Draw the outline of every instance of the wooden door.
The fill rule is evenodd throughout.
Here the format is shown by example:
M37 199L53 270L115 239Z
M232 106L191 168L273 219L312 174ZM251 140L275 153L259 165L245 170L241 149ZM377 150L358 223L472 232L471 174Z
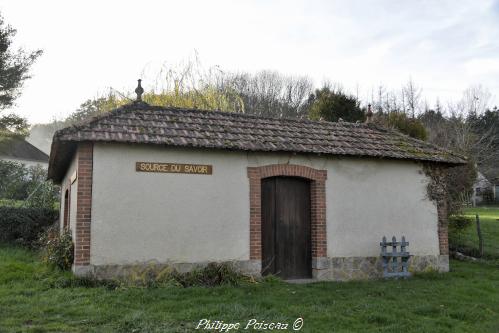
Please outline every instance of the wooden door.
M311 278L311 218L310 195L310 183L306 179L290 177L274 177L262 179L262 275L273 274L285 279Z

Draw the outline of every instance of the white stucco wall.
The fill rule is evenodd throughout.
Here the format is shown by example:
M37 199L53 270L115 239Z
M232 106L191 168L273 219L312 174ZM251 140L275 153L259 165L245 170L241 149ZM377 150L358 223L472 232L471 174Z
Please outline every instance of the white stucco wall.
M77 201L78 193L77 195L78 184L78 180L76 180L72 185L71 183L70 192L70 208L69 206L70 212L69 216L70 218L69 225L72 235L73 240L76 239L76 223Z
M246 161L241 154L233 154L181 151L164 148L145 146L122 146L95 144L94 152L92 202L91 247L91 264L130 263L155 259L161 262L169 260L177 262L199 262L217 260L244 260L249 258L249 208L246 169ZM213 164L213 175L196 175L135 172L135 166L137 161Z
M344 257L353 256L378 256L380 251L379 242L384 234L389 240L393 236L400 238L403 234L410 243L409 250L411 254L418 255L439 254L436 205L427 199L426 190L427 181L420 167L416 163L406 162L356 161L347 160L334 162L328 170L327 199L328 215L327 219L328 245L328 255Z
M64 177L61 182L60 208L59 221L61 229L62 230L64 218L65 213L64 208L65 193L68 188L71 192L70 203L69 202L70 218L70 228L73 234L73 240L75 235L76 210L77 188L77 180L69 189L71 176L77 171L76 154L75 154L68 168Z
M410 242L409 250L414 254L438 254L437 215L436 206L426 198L426 179L419 164L413 162L280 154L187 150L150 146L107 144L94 144L94 155L91 242L91 264L124 264L151 260L181 262L202 262L216 260L249 260L249 184L246 167L281 163L299 164L328 171L326 184L328 257L367 256L379 256L379 241L383 235L405 235ZM213 164L213 175L196 175L135 172L136 161Z

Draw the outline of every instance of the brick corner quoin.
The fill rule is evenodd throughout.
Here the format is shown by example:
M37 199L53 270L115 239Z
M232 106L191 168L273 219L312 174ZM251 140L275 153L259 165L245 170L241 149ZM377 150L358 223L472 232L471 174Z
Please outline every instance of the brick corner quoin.
M75 266L90 265L90 238L92 195L93 154L93 147L92 143L80 143L77 150L77 173L78 177L77 190L76 221L74 259Z

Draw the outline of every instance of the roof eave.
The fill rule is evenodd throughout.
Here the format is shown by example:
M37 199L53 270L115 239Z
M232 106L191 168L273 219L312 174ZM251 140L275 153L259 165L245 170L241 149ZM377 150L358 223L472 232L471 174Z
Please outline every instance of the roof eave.
M58 137L54 137L51 148L48 173L48 179L52 179L55 183L60 184L70 163L71 159L75 152L78 144L83 141L75 140L62 140ZM463 156L455 156L457 160L444 160L446 159L437 160L429 158L399 158L392 156L359 155L355 154L338 154L306 152L298 152L294 151L294 153L303 154L316 154L334 156L347 156L361 158L377 158L404 161L402 160L419 162L432 164L436 164L447 167L455 167L467 164L467 159ZM190 146L174 145L166 145L182 149L190 149L195 148L213 150L232 150L243 151L266 152L291 152L293 151L273 150L263 150L241 149L236 147L228 148L211 148ZM164 143L149 143L129 142L129 144L154 145L160 145L164 146ZM124 143L110 140L106 141L98 140L94 142L107 142Z
M78 142L74 141L61 141L55 138L54 139L51 146L51 150L49 158L48 176L47 177L48 180L52 180L56 184L61 184L63 178L69 166L71 159L75 152Z

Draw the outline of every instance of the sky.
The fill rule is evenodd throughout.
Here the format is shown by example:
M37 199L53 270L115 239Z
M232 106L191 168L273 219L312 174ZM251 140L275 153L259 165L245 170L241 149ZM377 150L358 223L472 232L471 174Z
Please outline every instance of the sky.
M309 76L317 86L326 81L336 82L352 92L359 90L361 99L367 99L380 84L389 89L398 89L410 79L423 89L423 94L431 105L438 99L443 103L458 99L467 87L480 84L491 92L493 104L499 99L499 1L480 0L426 1L377 0L311 1L221 1L161 0L111 1L52 1L0 0L0 11L6 22L18 30L14 45L30 49L42 49L44 53L32 68L32 79L26 82L21 96L12 110L25 117L33 124L63 118L76 110L81 103L113 88L122 91L132 91L143 72L152 73L165 64L174 66L197 54L204 67L217 66L228 71L246 71L275 70L285 74ZM145 89L152 84L146 76L144 83Z

